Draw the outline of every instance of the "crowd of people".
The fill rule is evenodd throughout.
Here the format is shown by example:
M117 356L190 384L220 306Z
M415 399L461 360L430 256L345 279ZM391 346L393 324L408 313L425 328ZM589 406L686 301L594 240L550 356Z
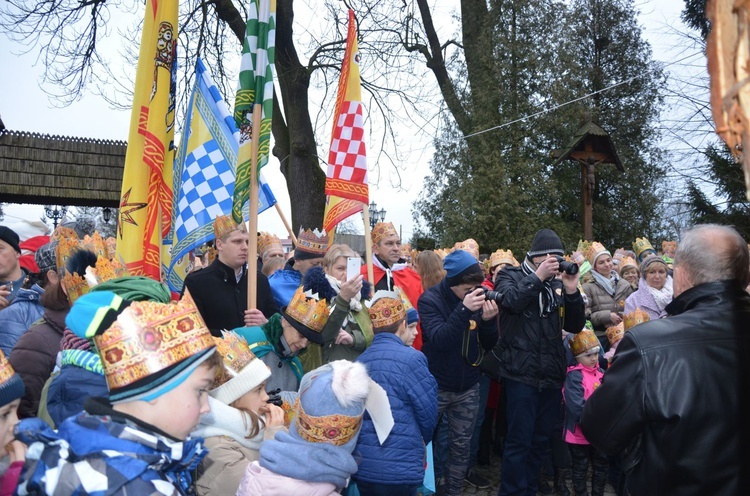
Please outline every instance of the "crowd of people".
M595 241L581 241L570 255L553 229L539 229L520 263L509 249L482 255L474 239L457 242L452 248L417 252L402 244L394 225L382 221L372 229L373 281L358 253L316 229L301 229L292 253L286 255L276 235L258 233L258 274L248 277L248 232L228 215L214 220L215 242L187 276L181 295L171 292L161 282L128 274L115 252L114 241L58 227L30 258L22 258L20 235L5 225L0 231L0 496L15 494L382 495L461 495L466 484L485 489L492 452L503 457L498 495L603 495L608 482L618 495L736 495L750 488L750 461L742 455L750 444L750 367L745 357L750 353L750 257L747 244L732 227L701 224L682 234L681 242L665 241L659 254L647 238L636 238L631 247L612 250ZM248 293L255 293L256 308L248 308Z

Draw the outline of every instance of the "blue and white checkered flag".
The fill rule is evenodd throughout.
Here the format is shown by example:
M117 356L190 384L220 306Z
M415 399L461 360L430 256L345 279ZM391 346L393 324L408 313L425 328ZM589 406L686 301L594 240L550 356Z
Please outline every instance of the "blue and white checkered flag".
M167 272L167 281L172 291L181 291L185 275L174 269L180 259L192 250L214 238L213 221L217 216L231 214L235 181L235 172L239 142L239 132L225 102L201 60L197 59L196 67L196 80L178 153L174 165L174 196L173 229L170 237L173 241L170 266ZM259 213L271 207L277 202L261 173L259 177ZM242 209L246 219L249 209L247 201Z

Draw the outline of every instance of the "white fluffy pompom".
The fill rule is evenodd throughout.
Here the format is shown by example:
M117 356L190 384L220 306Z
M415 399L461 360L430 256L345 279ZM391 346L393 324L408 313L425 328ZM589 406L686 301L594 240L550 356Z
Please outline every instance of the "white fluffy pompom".
M360 363L343 360L339 360L328 363L332 369L332 381L331 385L333 393L342 407L347 408L356 403L365 402L369 394L370 386L370 379L365 366Z

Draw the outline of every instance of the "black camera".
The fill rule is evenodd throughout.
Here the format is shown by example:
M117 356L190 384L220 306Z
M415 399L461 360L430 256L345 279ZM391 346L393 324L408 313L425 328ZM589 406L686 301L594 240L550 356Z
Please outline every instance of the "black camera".
M482 293L485 298L485 300L492 300L496 302L499 302L501 298L501 294L498 292L493 290L489 290L483 287L480 286L474 289L482 289Z
M562 256L557 256L555 257L559 265L559 272L561 273L565 272L567 274L571 275L575 275L579 273L579 268L577 264L572 262L566 261Z
M283 403L283 401L280 395L281 390L282 389L278 388L276 389L271 391L267 391L267 395L270 396L266 403L277 405L275 406L281 407Z

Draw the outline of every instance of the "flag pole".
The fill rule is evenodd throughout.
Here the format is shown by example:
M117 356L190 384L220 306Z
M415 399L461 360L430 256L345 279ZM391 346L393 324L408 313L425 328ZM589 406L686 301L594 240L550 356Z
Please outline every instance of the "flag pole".
M375 284L373 272L372 251L372 244L370 226L370 219L368 206L366 203L363 208L363 213L365 237L365 250L367 269L368 281L373 285L373 295L374 293L374 286Z
M251 162L250 181L249 202L248 261L248 287L247 295L248 309L257 309L257 303L257 243L258 217L259 190L258 181L258 155L260 131L262 118L262 104L256 103L253 110L253 116L251 146Z
M280 217L289 235L292 240L295 247L297 246L297 239L293 232L287 219L280 207L278 201L275 204L276 210Z

